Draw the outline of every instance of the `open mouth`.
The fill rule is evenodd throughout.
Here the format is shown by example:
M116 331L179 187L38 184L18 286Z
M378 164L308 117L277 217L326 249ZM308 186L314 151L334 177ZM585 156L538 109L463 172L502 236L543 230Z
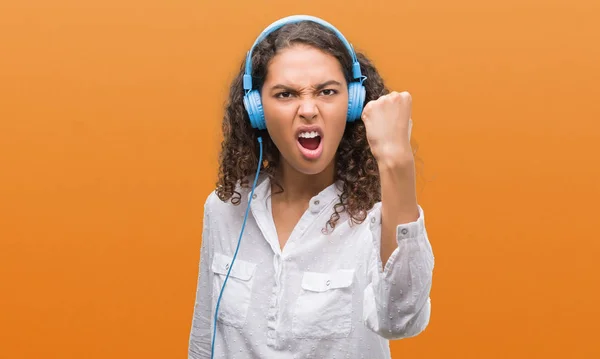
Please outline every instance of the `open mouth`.
M319 132L315 131L303 131L298 134L297 144L300 151L304 158L308 160L314 160L318 159L321 155L323 151L323 147L322 138Z
M311 131L313 132L301 132L298 138L298 141L303 148L307 149L312 151L317 149L319 147L321 140L321 136L315 131Z

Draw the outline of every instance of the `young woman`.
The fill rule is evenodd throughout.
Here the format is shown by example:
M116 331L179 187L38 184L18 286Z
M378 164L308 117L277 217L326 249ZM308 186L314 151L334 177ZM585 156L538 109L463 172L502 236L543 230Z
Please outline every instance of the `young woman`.
M430 296L434 258L425 227L423 209L417 204L413 150L410 145L411 115L411 96L407 93L389 92L373 64L362 53L355 54L351 46L335 28L321 19L307 16L293 16L276 21L259 36L232 85L223 122L223 140L217 189L207 197L204 208L204 227L195 306L189 344L189 358L341 358L390 358L389 340L416 336L430 323Z

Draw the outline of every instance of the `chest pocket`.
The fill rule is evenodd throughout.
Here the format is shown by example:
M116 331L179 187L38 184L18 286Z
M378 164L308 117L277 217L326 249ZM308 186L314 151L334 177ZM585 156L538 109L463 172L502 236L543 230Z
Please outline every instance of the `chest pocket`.
M256 266L256 264L236 258L225 286L219 306L218 321L236 327L241 328L245 324L248 310L250 304ZM222 287L232 262L232 257L227 256L219 253L215 253L211 268L214 274L213 285L213 302L215 306Z
M353 284L354 276L354 270L338 270L331 273L304 272L301 285L301 290L294 308L292 324L292 333L295 338L339 338L348 336L352 327Z

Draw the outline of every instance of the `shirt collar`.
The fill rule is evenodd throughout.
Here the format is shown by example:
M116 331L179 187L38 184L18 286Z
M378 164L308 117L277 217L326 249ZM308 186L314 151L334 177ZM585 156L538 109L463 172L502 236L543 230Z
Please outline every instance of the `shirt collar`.
M333 183L311 198L309 205L309 208L314 211L321 208L340 196L343 188L343 181L339 180ZM254 195L253 200L260 199L267 199L271 194L271 182L268 175L264 174L265 175L259 175L259 179L256 187L254 191ZM251 189L248 193L248 199L249 201L252 194Z

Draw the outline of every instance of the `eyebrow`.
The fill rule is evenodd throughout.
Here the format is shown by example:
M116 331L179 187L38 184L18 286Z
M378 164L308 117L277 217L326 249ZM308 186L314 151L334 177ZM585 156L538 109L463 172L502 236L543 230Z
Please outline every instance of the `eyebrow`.
M316 90L320 90L328 86L333 85L341 86L341 83L335 80L330 80L323 83L316 85L315 88ZM271 90L282 89L288 91L295 91L293 88L282 84L278 84L271 87Z

